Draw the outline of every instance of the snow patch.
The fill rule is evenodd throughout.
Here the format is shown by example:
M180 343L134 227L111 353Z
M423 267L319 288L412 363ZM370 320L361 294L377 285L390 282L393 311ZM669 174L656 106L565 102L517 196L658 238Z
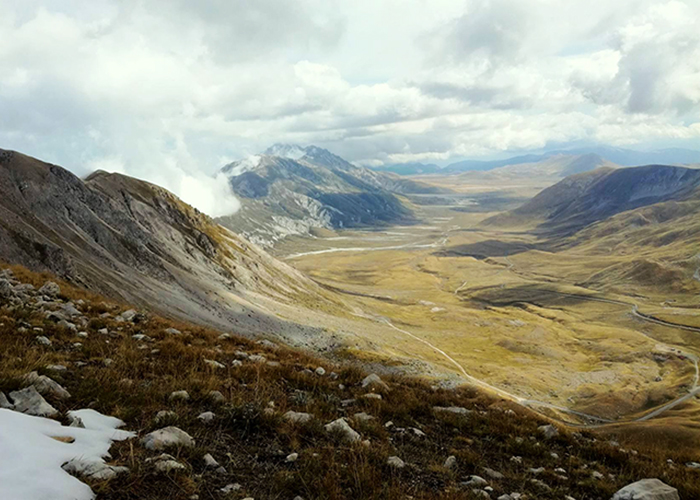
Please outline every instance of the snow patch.
M62 465L74 459L100 464L107 458L113 441L119 441L135 437L133 433L116 429L124 424L119 419L102 415L96 411L87 409L69 412L70 417L80 417L86 428L66 427L51 419L31 416L5 409L0 409L0 498L18 500L50 499L55 500L92 500L95 496L91 488L62 469ZM62 442L54 438L65 438Z

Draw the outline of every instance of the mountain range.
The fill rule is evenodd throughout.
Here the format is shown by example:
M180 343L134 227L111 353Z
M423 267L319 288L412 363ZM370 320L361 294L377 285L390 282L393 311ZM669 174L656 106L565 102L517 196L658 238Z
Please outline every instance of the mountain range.
M272 257L239 235L224 228L162 188L127 176L99 171L82 180L62 167L45 163L16 152L0 150L0 258L39 271L47 271L67 280L123 302L153 308L164 315L225 329L235 326L240 332L277 331L291 342L298 341L313 333L313 329L280 319L266 309L265 303L273 303L276 308L289 304L328 301L326 292L296 270Z
M233 192L241 199L242 209L235 214L217 219L221 224L243 235L260 246L269 246L281 238L295 234L309 234L317 229L358 228L413 222L413 215L396 195L440 193L444 190L387 173L374 171L354 165L324 149L313 146L304 147L293 145L277 144L258 155L228 164L221 170L227 177Z
M498 215L485 221L486 225L519 224L523 222L538 223L541 229L559 232L575 231L595 222L606 219L619 213L668 201L685 201L697 198L700 191L700 170L662 165L651 165L643 167L618 169L602 168L569 177L543 191L521 207L505 214Z
M394 164L378 167L373 167L374 170L391 172L401 175L438 174L451 174L470 171L488 171L508 166L531 164L536 164L559 156L584 157L595 155L603 161L622 166L638 166L652 164L687 165L700 163L700 151L678 148L669 148L646 152L622 148L616 148L604 146L598 146L563 150L555 150L542 153L531 153L500 160L466 160L455 162L441 168L434 164L410 163Z

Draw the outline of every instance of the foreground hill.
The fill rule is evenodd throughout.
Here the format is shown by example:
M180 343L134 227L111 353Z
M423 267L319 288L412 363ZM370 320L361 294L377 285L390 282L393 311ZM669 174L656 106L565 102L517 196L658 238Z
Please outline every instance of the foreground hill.
M523 206L506 214L489 219L484 224L494 226L502 226L522 224L537 225L541 230L560 232L571 232L619 213L645 206L667 201L680 201L697 198L700 185L700 170L659 165L652 165L643 167L616 169L603 168L570 177L543 191Z
M688 500L700 497L700 484L694 458L679 446L667 450L615 440L615 434L561 429L523 408L465 387L452 390L435 388L420 380L369 374L352 365L328 363L283 346L168 320L120 305L68 285L17 267L0 270L0 436L0 498L69 500L93 498L84 481L104 500L177 500L194 499L406 499L608 499L627 484L647 478L661 478L635 484L637 493L661 488L667 496L631 497ZM116 443L101 448L105 429ZM121 424L128 433L112 434L111 429ZM614 500L631 498L620 493Z
M276 260L238 235L225 229L160 187L122 175L97 172L83 181L59 166L51 165L15 152L0 150L0 260L22 264L35 270L52 272L71 282L120 300L154 309L165 315L222 328L234 325L242 332L275 331L290 339L304 339L315 331L279 319L268 311L278 304L329 304L327 293L292 268Z
M378 172L356 166L324 149L312 146L275 145L260 155L226 165L221 171L228 176L233 192L242 199L242 208L238 213L220 218L221 224L244 235L252 241L263 246L270 246L277 240L291 234L308 234L315 229L358 228L413 222L413 214L395 194L427 194L440 192L440 189L405 179L393 174Z

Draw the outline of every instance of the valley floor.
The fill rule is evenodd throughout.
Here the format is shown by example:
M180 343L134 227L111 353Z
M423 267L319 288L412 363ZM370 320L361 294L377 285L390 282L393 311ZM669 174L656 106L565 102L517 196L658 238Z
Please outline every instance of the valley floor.
M329 289L343 293L354 309L351 314L367 321L364 337L356 328L345 346L350 355L366 360L404 364L415 370L434 367L433 374L451 385L467 381L563 421L580 426L603 426L621 434L641 430L691 436L689 445L700 450L700 393L698 386L700 295L681 289L620 278L611 271L631 260L629 248L605 250L575 245L565 249L554 248L530 230L498 230L479 224L492 213L480 209L478 200L470 212L462 199L456 208L447 198L444 205L412 205L422 221L417 225L393 227L372 231L340 231L325 238L287 238L275 248L275 253Z

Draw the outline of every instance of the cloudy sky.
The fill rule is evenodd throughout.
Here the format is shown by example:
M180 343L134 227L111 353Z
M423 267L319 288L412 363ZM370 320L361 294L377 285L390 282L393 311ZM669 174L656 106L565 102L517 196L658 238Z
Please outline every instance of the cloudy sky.
M274 142L317 144L363 165L410 161L444 162L546 148L595 143L643 148L678 146L700 149L700 0L151 0L0 0L0 147L17 150L62 165L81 175L98 168L122 172L161 184L213 216L231 210L236 202L211 175L226 162L259 152Z

